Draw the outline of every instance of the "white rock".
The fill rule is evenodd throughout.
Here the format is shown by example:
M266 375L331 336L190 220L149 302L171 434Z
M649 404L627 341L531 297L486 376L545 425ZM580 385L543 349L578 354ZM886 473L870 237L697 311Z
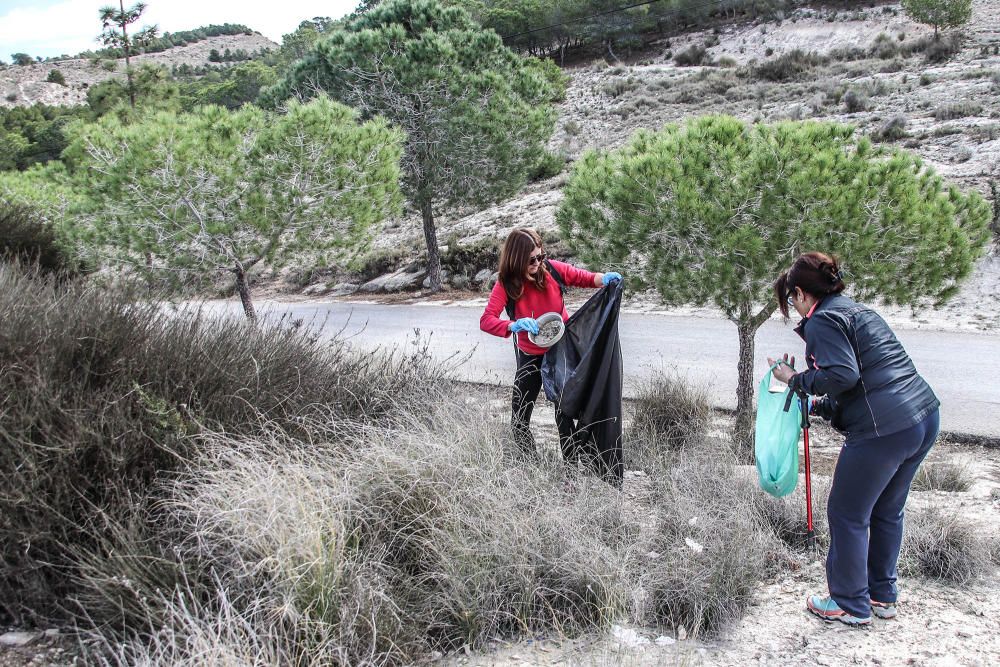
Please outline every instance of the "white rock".
M316 283L305 288L302 292L303 295L310 296L321 294L328 290L326 283Z
M427 276L426 271L419 271L408 273L403 269L393 273L380 276L360 286L360 291L373 293L378 292L396 292L408 289L415 289Z
M690 548L696 553L701 553L704 548L703 546L692 539L686 536L685 540L685 544Z
M699 517L693 517L688 521L688 525L692 527L696 525L698 518Z
M31 643L40 637L40 633L17 631L11 631L0 636L0 645L14 647L22 647Z
M675 644L676 640L671 637L663 635L655 639L655 644L658 646L667 646Z
M483 269L476 273L472 281L477 284L482 284L489 280L492 274L491 269Z
M359 290L359 285L354 283L339 283L335 285L330 293L330 296L344 296L353 294Z
M649 639L641 635L635 630L631 628L624 628L615 624L612 629L613 636L621 643L632 648L636 648L650 643Z

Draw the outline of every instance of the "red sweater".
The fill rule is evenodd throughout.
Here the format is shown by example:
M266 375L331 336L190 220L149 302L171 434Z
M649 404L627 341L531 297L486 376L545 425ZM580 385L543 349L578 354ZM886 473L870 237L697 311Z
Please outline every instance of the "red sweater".
M531 283L525 284L522 295L514 304L515 320L525 317L537 318L546 312L560 312L564 322L569 319L558 283L550 274L546 281L546 289L540 290ZM506 319L507 294L502 283L499 279L494 286L487 304L480 320L481 331L500 337L509 337L511 333L508 328L512 320ZM554 268L560 273L566 286L594 288L596 274L559 261L549 260ZM530 342L526 332L518 332L517 347L526 354L539 355L546 353L546 348L539 347Z

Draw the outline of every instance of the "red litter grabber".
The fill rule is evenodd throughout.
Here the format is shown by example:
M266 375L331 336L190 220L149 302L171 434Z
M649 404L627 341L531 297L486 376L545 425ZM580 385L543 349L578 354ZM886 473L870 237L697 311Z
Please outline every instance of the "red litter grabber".
M809 415L809 401L806 392L798 391L793 394L798 396L800 402L801 424L803 433L804 451L804 468L807 524L806 543L807 548L811 550L816 549L813 519L811 497L811 475L809 441L809 430L810 426ZM785 408L786 412L790 407L793 392L789 392Z

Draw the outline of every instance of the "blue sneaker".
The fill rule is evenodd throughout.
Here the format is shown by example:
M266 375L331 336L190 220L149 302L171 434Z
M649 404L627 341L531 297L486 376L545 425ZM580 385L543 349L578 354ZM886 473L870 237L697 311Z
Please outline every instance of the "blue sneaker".
M897 612L896 603L887 603L871 600L871 606L873 615L881 619L895 619L897 616Z
M838 621L854 627L869 626L872 622L871 617L860 618L849 614L840 608L832 598L828 597L821 597L817 595L812 595L807 598L807 608L810 612L826 621Z

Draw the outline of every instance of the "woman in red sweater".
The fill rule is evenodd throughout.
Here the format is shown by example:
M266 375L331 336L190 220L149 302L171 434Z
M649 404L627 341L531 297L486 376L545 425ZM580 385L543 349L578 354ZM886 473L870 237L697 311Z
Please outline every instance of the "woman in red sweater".
M557 272L565 286L598 288L614 280L621 280L621 275L613 272L593 273L562 262L546 259L541 237L531 228L518 228L511 232L504 243L500 259L499 276L480 321L481 331L505 338L515 334L516 371L512 399L512 428L516 443L528 455L535 456L537 452L530 428L530 420L536 398L541 387L541 362L546 349L535 345L528 339L527 333L538 334L537 317L548 312L560 312L565 323L569 318L562 296L562 289L552 273ZM573 433L572 420L563 416L557 405L555 415L563 453L568 453ZM502 314L509 302L513 303L512 319L502 319Z

